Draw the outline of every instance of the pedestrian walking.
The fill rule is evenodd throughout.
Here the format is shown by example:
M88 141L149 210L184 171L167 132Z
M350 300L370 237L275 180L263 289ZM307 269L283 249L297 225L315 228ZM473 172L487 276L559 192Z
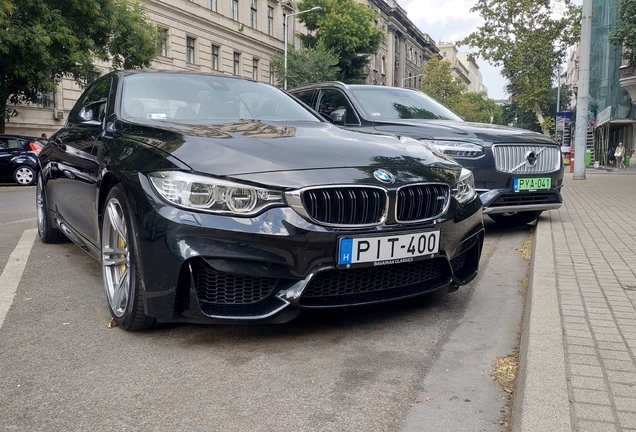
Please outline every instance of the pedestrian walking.
M615 157L614 155L616 148L613 146L609 148L608 153L608 163L610 166L614 166L615 164Z
M616 167L619 169L626 169L626 167L624 163L623 164L625 153L625 149L622 142L619 142L619 144L615 151L614 155L616 160Z

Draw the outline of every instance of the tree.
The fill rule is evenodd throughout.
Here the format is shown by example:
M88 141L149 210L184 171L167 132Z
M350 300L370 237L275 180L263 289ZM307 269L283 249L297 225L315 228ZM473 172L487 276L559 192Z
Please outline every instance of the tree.
M421 72L423 75L420 87L422 91L435 99L444 105L449 106L457 100L465 89L464 83L458 77L453 77L450 63L439 58L439 56L433 56L422 69Z
M298 16L298 20L304 23L310 34L301 37L304 46L312 48L320 41L327 47L333 50L340 57L338 79L347 83L362 82L366 77L365 67L369 61L369 55L376 53L385 37L384 32L376 27L374 21L379 16L374 10L353 0L303 0L297 4L298 10L306 10L318 6L322 8L321 12L303 14Z
M513 100L510 104L503 106L504 116L504 124L508 124L520 128L530 130L537 132L542 132L541 127L537 121L536 117L532 111L525 111L521 109L517 103ZM562 85L560 95L560 105L558 110L557 109L557 96L558 90L555 86L546 93L544 104L547 108L545 115L551 119L552 128L549 133L554 137L555 127L555 119L557 111L561 111L566 111L572 109L570 102L573 92L571 87L567 85Z
M442 60L437 56L433 56L421 70L423 76L420 88L423 92L437 100L468 121L484 123L490 123L492 116L493 123L504 124L502 108L480 93L472 92L465 93L466 86L462 80L453 76L450 62Z
M552 88L552 83L559 65L562 64L567 54L566 49L577 41L580 35L580 7L573 4L573 0L478 0L470 12L478 12L484 20L484 24L459 43L478 48L478 55L496 66L503 65L502 75L509 80L512 100L521 110L533 112L544 134L549 135L553 127L553 120L546 116L545 94Z
M307 84L325 81L331 81L336 80L339 70L339 57L333 50L325 47L324 43L320 42L313 48L302 48L299 50L288 49L288 63L287 72L288 88L292 88ZM284 58L282 54L277 53L271 56L271 66L275 74L282 80L284 76Z
M94 61L109 62L114 69L148 67L159 51L159 43L163 40L163 36L154 25L146 20L143 7L136 3L130 3L126 0L85 0L79 1L51 0L26 1L22 0L0 0L0 23L4 20L3 30L0 34L0 127L0 134L5 132L5 119L13 113L8 109L7 104L38 103L42 93L53 91L63 78L70 77L80 83L85 83L94 71Z
M609 41L614 45L619 46L622 44L625 49L623 56L628 62L629 67L636 67L636 27L634 24L634 19L636 16L636 0L619 0L613 5L618 8L618 22L616 26L611 32L609 36Z
M498 105L491 99L480 93L474 92L462 93L458 100L449 107L458 114L463 117L468 121L482 123L490 123L502 125L506 124L502 107Z

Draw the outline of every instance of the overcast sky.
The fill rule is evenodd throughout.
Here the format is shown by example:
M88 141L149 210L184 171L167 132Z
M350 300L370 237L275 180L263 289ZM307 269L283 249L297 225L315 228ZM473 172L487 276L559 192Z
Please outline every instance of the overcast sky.
M481 17L476 13L471 13L470 9L477 0L397 0L401 7L407 11L409 19L424 33L428 34L436 43L440 41L449 42L455 42L467 36L477 28L482 22ZM478 59L477 63L480 68L484 84L487 88L489 97L495 99L502 99L507 97L504 90L505 80L499 73L499 69L489 65L486 61ZM458 47L461 52L468 51L468 46Z

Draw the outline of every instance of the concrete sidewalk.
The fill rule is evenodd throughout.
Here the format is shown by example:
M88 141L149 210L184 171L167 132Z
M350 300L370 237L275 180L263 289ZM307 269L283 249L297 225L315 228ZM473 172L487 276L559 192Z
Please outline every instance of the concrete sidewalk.
M563 191L564 205L561 209L544 213L538 221L531 266L530 284L524 317L519 367L519 377L513 409L513 431L636 431L636 168L622 170L587 169L586 180L574 181L571 173L566 172Z

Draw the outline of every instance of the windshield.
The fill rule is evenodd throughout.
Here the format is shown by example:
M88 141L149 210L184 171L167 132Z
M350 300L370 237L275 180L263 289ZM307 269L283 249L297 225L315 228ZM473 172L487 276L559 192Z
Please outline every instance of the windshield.
M153 74L133 74L124 78L121 111L122 118L136 121L149 120L201 124L234 122L240 120L302 121L319 122L321 121L285 93L270 85L246 80L209 75L185 74Z
M460 117L434 99L419 91L414 90L379 86L371 86L360 88L352 88L352 91L370 117L380 120L413 119L438 119L459 121L463 121Z

